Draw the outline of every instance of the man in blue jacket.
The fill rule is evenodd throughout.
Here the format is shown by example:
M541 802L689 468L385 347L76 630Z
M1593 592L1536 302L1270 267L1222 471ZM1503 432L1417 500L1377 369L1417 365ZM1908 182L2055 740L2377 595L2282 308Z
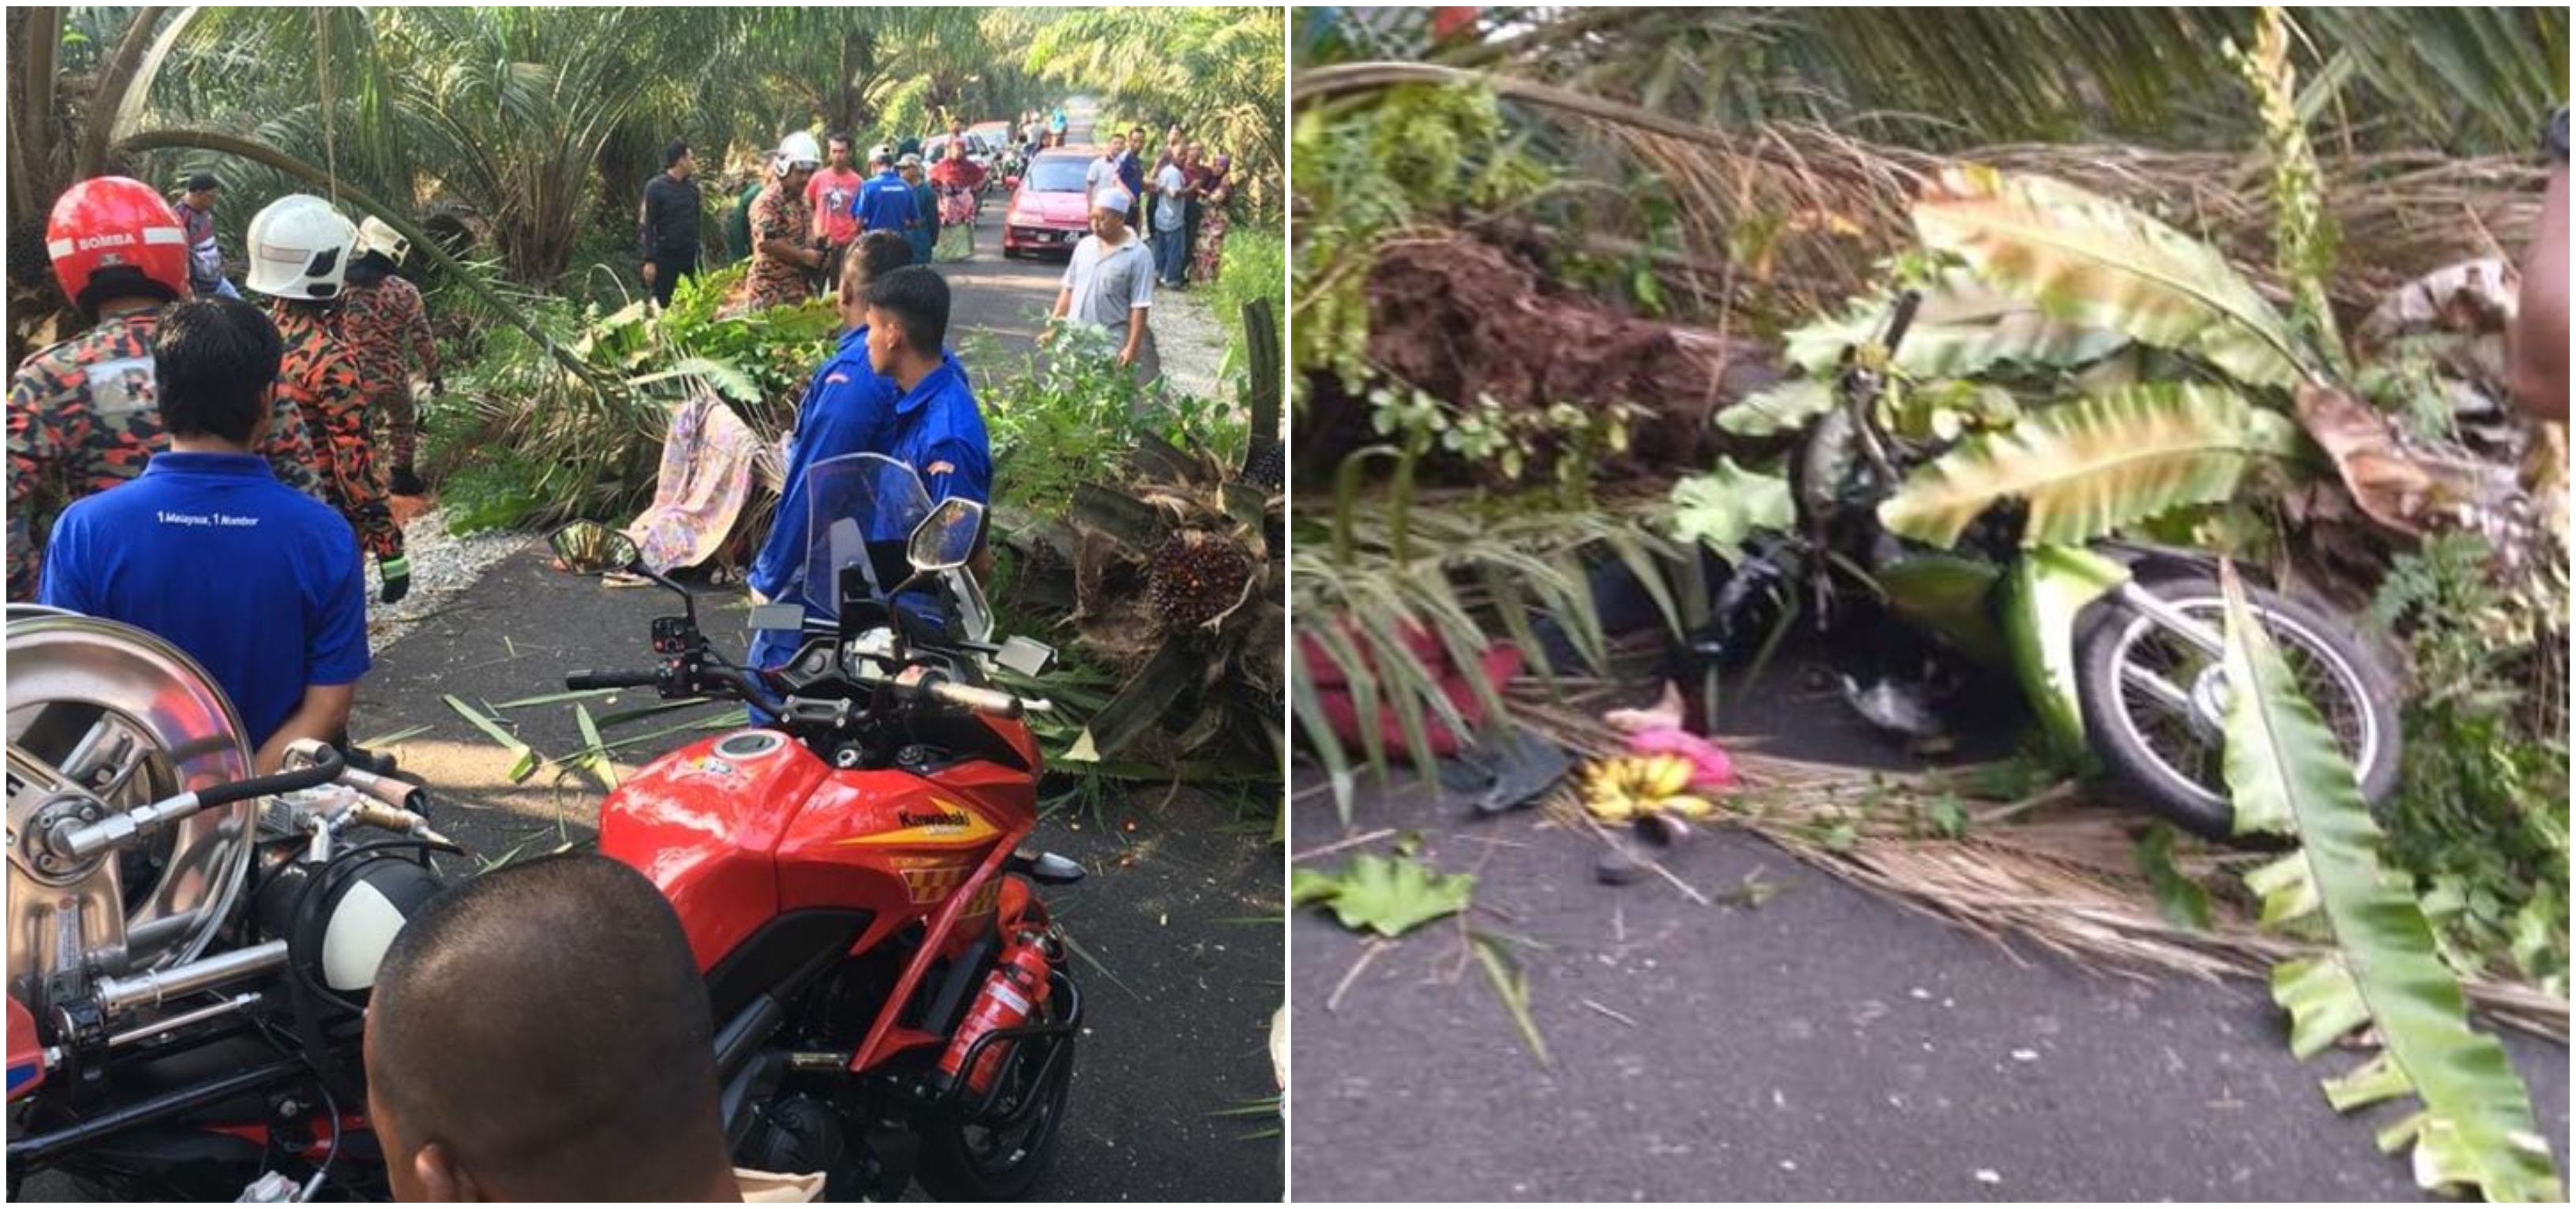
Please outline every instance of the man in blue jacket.
M74 502L54 525L43 566L40 603L136 626L173 643L200 664L237 709L261 773L276 771L288 743L306 737L335 743L346 728L357 682L370 667L362 561L355 532L336 510L279 482L256 449L269 422L283 340L265 313L243 301L212 297L181 303L164 312L151 339L159 406L170 442L129 485Z
M901 237L924 218L916 212L914 193L911 187L897 172L893 156L880 150L873 164L876 172L862 188L853 205L853 213L859 219L863 231L890 231Z
M866 345L873 368L900 388L889 433L879 448L918 472L933 503L957 496L980 504L989 502L992 469L987 431L964 371L944 344L950 309L949 287L936 270L916 265L895 270L873 281L866 292Z
M757 598L803 604L809 610L832 607L837 601L813 598L813 592L832 593L833 585L815 585L811 593L804 583L809 535L806 473L813 464L854 453L884 450L900 388L870 366L866 296L872 282L911 263L911 245L897 232L871 230L852 245L842 265L838 299L846 331L833 357L816 372L799 407L780 500L768 536L746 579ZM750 652L753 667L772 667L784 663L801 646L801 636L791 631L758 631Z

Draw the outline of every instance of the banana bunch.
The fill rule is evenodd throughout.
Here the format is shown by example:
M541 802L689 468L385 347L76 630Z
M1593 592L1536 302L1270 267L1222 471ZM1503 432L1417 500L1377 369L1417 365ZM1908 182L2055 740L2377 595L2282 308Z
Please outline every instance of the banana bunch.
M1581 780L1583 806L1596 818L1606 823L1632 823L1643 818L1667 814L1695 822L1712 816L1718 808L1707 799L1688 793L1696 768L1691 760L1678 754L1623 756L1597 761L1588 766Z

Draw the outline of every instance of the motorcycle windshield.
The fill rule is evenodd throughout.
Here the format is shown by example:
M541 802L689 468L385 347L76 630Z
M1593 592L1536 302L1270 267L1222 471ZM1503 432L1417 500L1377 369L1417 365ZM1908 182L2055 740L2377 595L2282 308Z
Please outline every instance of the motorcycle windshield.
M870 596L881 600L911 573L906 550L911 534L933 507L919 476L908 464L876 453L856 453L814 463L806 471L805 491L808 504L808 542L805 568L807 620L838 622L840 572L848 566L864 567Z

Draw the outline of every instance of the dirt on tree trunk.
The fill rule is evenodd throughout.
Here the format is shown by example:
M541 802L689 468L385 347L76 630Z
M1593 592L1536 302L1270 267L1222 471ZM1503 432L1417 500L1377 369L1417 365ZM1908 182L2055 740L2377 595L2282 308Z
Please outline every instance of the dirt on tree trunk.
M1718 409L1779 380L1783 374L1775 347L1621 313L1587 296L1555 292L1542 269L1513 251L1464 234L1390 242L1380 249L1369 280L1371 362L1391 376L1461 407L1489 399L1511 413L1539 412L1561 402L1592 411L1620 402L1644 411L1623 464L1647 470L1699 468L1729 440L1709 422ZM1314 414L1337 448L1368 442L1367 403L1326 390Z

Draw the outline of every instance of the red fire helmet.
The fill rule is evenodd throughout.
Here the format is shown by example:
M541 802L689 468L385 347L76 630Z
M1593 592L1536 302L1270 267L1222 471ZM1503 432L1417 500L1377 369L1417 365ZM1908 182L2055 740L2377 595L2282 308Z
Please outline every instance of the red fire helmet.
M76 183L56 202L50 214L46 232L48 254L64 290L83 312L94 312L97 302L123 294L157 294L170 302L185 297L189 289L188 250L182 223L169 204L150 185L125 177L99 177Z

